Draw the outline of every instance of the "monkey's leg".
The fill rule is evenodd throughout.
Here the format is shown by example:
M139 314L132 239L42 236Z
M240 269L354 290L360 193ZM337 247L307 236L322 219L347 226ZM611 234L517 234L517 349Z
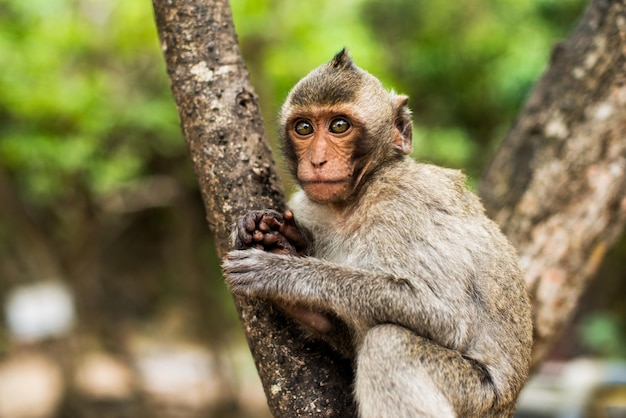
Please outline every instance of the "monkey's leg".
M416 335L405 328L391 324L377 325L368 332L358 354L355 387L355 395L358 403L361 418L372 418L431 417L435 418L505 416L501 414L493 415L490 409L496 397L491 384L485 372L473 362L462 357L459 352L447 349Z

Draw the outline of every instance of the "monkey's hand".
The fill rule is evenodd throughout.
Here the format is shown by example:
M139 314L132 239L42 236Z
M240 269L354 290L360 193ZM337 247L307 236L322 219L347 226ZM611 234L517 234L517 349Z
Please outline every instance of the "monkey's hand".
M307 247L307 241L303 232L299 229L294 220L293 212L288 210L282 215L275 211L271 210L263 210L261 211L252 211L238 219L235 227L234 236L234 249L241 249L255 248L278 254L299 255L303 255Z
M327 334L334 330L334 325L327 315L296 303L291 303L276 297L279 292L277 285L279 281L259 275L259 271L268 271L268 267L274 264L277 259L285 259L285 257L278 256L256 249L246 251L237 250L229 252L222 265L225 275L227 284L233 293L254 296L267 297L272 299L285 313L306 326L322 334Z
M249 296L274 298L280 293L277 285L281 282L271 274L266 273L273 270L272 266L275 261L286 259L290 257L284 255L274 254L256 248L252 248L247 250L234 250L229 252L223 261L222 266L225 276L225 281L233 293Z

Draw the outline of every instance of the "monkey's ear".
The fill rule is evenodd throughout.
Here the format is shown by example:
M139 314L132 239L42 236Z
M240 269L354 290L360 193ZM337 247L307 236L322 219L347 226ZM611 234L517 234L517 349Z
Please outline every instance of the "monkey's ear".
M408 107L409 96L399 95L394 97L394 123L393 146L397 149L404 155L410 154L412 150L412 130L411 113Z

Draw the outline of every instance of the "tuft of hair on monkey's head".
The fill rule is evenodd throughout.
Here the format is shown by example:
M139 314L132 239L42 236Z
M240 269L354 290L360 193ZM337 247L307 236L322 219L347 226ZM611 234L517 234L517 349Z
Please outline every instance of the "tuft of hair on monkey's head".
M289 94L282 109L281 113L282 117L287 113L296 109L305 109L314 106L333 106L358 102L364 98L361 92L367 91L367 101L373 101L380 105L386 101L390 102L389 93L378 79L357 66L353 61L347 49L343 48L328 62L316 68L296 84Z
M337 68L345 68L354 66L353 60L345 47L337 53L329 63L332 67Z

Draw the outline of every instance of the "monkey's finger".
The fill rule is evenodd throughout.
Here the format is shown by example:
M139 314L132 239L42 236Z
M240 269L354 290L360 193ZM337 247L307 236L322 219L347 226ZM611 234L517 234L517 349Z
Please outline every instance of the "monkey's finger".
M246 217L242 217L237 220L236 226L237 232L237 245L241 244L244 245L250 244L252 241L252 236L247 230L246 221Z
M252 239L256 242L262 242L265 234L260 231L256 230L252 235Z
M295 222L294 215L291 210L286 210L283 216L285 221L279 230L285 237L288 240L297 247L300 247L306 244L305 239Z
M271 230L270 226L264 221L265 217L260 220L257 228L258 230L264 233L270 232Z
M280 239L280 235L276 232L269 232L271 233L266 233L263 238L262 244L265 246L270 246L276 244Z
M272 230L277 231L281 228L283 224L282 220L277 218L274 216L272 216L267 215L263 217L261 222L265 224Z
M277 232L275 234L276 240L275 244L268 251L281 254L293 255L297 255L298 253L295 248L289 240L283 235Z
M248 214L248 215L242 218L242 225L245 229L247 231L251 233L255 231L256 227L257 217L255 214Z
M286 255L293 255L293 254L289 249L281 247L276 246L268 249L266 251L273 254Z
M293 230L297 231L298 229L297 225L296 225L293 212L290 210L286 210L283 216L284 220L283 227L286 231L289 230Z

